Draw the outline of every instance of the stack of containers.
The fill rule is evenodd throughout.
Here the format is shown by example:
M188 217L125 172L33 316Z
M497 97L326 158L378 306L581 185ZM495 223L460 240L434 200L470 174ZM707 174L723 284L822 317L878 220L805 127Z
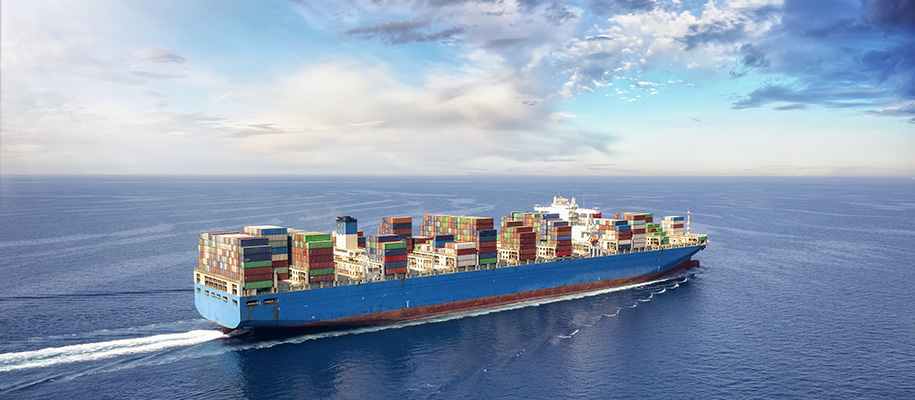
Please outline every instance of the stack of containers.
M217 250L217 246L215 236L227 234L237 234L240 232L202 232L198 241L198 249L200 254L198 262L198 270L208 273L238 280L238 270L233 271L227 270L221 265L220 256Z
M552 231L549 237L549 245L555 249L555 255L558 257L572 256L572 228L567 221L551 221L550 224Z
M415 250L417 246L428 243L432 242L432 237L428 236L415 236L406 240L407 244L407 254L411 253Z
M501 233L499 241L500 245L504 248L518 251L519 260L526 260L535 259L537 254L537 234L531 226L523 226L524 221L515 221L509 220L509 216L502 219Z
M383 219L379 226L378 234L394 234L399 235L403 239L408 238L412 236L412 217L388 217Z
M653 222L653 214L647 213L618 213L617 218L622 217L631 228L632 231L631 248L644 248L647 244L646 227L646 223Z
M455 241L474 242L478 258L479 264L484 265L498 263L498 252L497 247L498 233L494 228L494 219L487 217L476 217L435 214L423 215L423 224L420 231L426 235L436 235L433 239L433 247L440 248L449 241ZM452 235L450 239L442 235Z
M210 272L220 271L220 275L242 282L244 290L269 288L273 286L273 277L271 257L271 248L268 238L245 234L233 233L231 234L218 234L211 236L215 246L215 270Z
M543 215L549 215L558 219L558 214L544 214L533 212L514 211L507 214L508 219L514 221L522 221L524 226L532 227L534 232L540 234L543 219Z
M684 218L681 216L665 216L662 222L662 227L664 231L671 235L679 236L684 234Z
M307 282L311 283L329 281L333 281L335 277L334 256L334 244L329 233L313 232L295 232L290 235L291 251L291 268L295 269L303 276L307 276Z
M434 249L440 249L445 247L447 243L455 241L455 235L451 234L440 234L432 236L432 243Z
M543 213L540 217L541 221L540 226L539 237L541 244L552 247L557 257L568 256L572 255L572 229L570 225L567 221L560 220L559 214L553 213Z
M497 245L498 235L496 229L483 229L477 231L478 237L476 243L476 249L479 255L479 265L485 265L494 264L498 262L498 252Z
M270 225L260 225L258 226L243 226L243 233L255 236L262 236L268 239L271 250L271 266L277 275L278 279L283 280L288 279L289 274L288 265L288 243L287 228Z
M464 267L477 265L478 261L477 255L476 242L463 241L461 242L448 242L442 252L443 253L455 256L455 267Z
M650 237L655 237L659 238L659 244L669 244L669 237L667 234L667 230L661 227L661 224L653 223L646 223L646 235Z
M633 236L632 226L628 224L628 221L621 219L598 219L596 220L599 236L603 239L617 242L617 248L621 250L627 250L632 248L632 234Z
M359 248L365 248L366 246L366 239L363 231L358 231L357 234L357 244Z
M395 234L389 234L387 235L375 235L368 238L366 246L366 251L371 259L381 262L385 274L388 275L407 273L407 258L406 241L400 240L400 236Z

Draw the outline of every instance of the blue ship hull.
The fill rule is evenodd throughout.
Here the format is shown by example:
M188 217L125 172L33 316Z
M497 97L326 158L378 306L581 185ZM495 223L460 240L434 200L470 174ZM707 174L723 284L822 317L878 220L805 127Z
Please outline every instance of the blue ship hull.
M408 278L244 297L235 296L197 283L195 293L196 307L201 315L227 329L300 326L330 327L379 324L430 317L527 301L595 291L656 279L679 270L699 265L697 261L691 261L691 257L706 246L699 245L598 257L567 260Z

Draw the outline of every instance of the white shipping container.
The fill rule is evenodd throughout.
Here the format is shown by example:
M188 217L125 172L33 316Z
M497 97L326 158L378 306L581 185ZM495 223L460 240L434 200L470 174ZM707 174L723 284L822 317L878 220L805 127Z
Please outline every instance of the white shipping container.
M477 255L475 254L470 254L468 255L460 255L456 256L456 257L458 261L475 260L477 259Z
M281 261L288 260L288 254L284 253L285 254L272 254L271 259L273 261Z
M457 249L469 249L474 248L476 247L476 243L472 242L460 242L454 244L454 248Z
M468 260L466 261L457 261L456 264L457 267L462 267L473 266L477 264L477 261L475 260Z

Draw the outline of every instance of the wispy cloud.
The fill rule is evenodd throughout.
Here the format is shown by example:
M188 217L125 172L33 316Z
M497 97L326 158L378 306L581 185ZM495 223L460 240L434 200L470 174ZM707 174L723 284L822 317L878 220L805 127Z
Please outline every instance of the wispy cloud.
M779 111L796 110L807 110L808 108L809 107L805 104L795 103L791 104L784 104L776 106L772 109Z
M344 32L347 35L368 39L378 40L390 44L404 44L416 42L447 42L452 41L463 32L465 28L461 26L455 26L438 31L428 32L431 24L429 20L408 20L404 21L395 21L368 26L362 26L350 29Z
M889 107L884 109L878 110L874 110L873 113L879 116L896 117L900 117L909 118L908 121L910 123L915 124L915 103L911 103L902 106L894 107Z
M810 86L804 87L797 84L789 85L772 84L755 90L742 99L734 103L733 108L738 109L756 107L775 102L793 102L792 109L797 109L806 104L814 104L832 108L841 108L870 106L876 104L876 100L880 99L885 95L880 90L866 88L848 88L828 86Z

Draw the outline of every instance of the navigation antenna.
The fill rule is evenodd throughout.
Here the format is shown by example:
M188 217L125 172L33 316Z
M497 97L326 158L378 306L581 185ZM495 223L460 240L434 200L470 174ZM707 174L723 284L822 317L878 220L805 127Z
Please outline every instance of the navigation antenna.
M688 209L687 215L686 226L686 231L688 235L690 232L690 212Z

